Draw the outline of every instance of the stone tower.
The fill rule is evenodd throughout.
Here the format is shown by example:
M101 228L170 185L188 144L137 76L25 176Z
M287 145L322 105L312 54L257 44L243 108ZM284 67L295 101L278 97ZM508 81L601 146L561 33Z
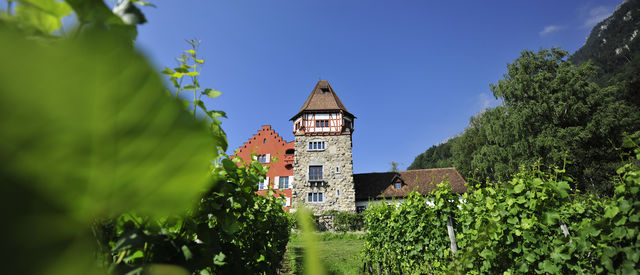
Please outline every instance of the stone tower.
M292 185L292 206L296 208L303 204L318 215L328 210L355 211L355 193L353 177L352 136L355 116L349 113L327 81L321 79L315 87L297 114L291 118L293 122L293 131L295 138L294 173L295 180Z

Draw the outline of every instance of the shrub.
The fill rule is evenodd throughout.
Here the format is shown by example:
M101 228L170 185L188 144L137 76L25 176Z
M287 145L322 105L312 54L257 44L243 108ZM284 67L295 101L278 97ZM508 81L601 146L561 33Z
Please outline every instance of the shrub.
M363 214L350 212L351 211L345 211L331 210L324 213L333 217L334 229L337 231L342 232L362 230L364 223L364 218Z

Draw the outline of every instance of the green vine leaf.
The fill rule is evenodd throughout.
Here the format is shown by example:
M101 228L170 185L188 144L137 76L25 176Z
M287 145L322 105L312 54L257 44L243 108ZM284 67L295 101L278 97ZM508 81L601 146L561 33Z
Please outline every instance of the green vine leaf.
M618 213L619 212L619 208L616 206L610 206L606 208L605 211L604 217L607 218L611 218L615 217Z
M90 23L103 24L114 26L118 25L125 26L125 23L116 15L109 8L102 0L65 0L74 10L80 22L86 24Z
M33 207L3 216L15 222L17 231L9 234L15 240L3 240L4 247L19 255L27 253L42 262L42 265L16 267L22 272L11 272L13 266L8 264L4 268L14 274L91 274L96 261L87 249L93 247L95 240L87 239L86 229L100 217L117 215L126 211L164 215L181 212L190 207L210 185L209 164L217 156L216 145L203 121L194 120L176 100L163 94L164 86L155 69L139 54L121 40L107 33L99 33L44 46L36 42L26 40L17 35L0 31L0 40L12 42L0 44L0 83L0 108L5 114L0 120L3 129L0 133L0 157L3 161L2 173L4 180L0 188L0 199L4 210L11 204L20 205L26 202ZM79 270L56 269L61 266L68 266ZM47 228L47 234L40 234L42 228ZM21 262L8 260L16 266Z
M53 0L13 0L19 4L15 10L17 16L22 24L26 24L36 29L45 34L49 34L61 28L62 24L62 18L71 14L72 10L70 6L66 3Z
M187 85L183 87L183 90L188 91L198 90L200 88L194 85Z
M222 93L222 92L212 89L208 88L204 90L203 94L211 98L215 98L219 97Z
M226 264L224 260L225 260L226 257L224 253L220 252L219 254L215 255L214 259L213 260L214 264L220 266Z

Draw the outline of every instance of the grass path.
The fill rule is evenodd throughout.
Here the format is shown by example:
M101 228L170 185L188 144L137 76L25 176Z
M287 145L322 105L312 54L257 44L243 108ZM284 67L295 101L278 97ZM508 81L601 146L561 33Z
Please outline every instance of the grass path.
M360 253L363 243L362 234L354 233L347 233L345 234L324 232L326 233L317 233L316 237L318 248L318 252L321 256L320 260L328 274L360 274L362 266L362 261L356 256ZM285 274L303 274L303 263L304 245L301 236L297 234L292 234L288 246L288 250L285 256L285 261L283 270Z

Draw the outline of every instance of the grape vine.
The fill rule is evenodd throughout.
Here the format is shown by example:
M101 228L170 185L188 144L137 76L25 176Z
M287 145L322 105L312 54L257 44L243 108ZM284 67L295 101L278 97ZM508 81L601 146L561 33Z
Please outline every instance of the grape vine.
M393 274L413 274L451 272L470 274L506 274L539 273L562 274L572 273L587 274L599 273L634 274L640 267L640 240L637 236L640 226L640 201L637 196L640 191L640 135L636 134L625 138L624 145L627 151L632 151L628 163L616 171L619 177L615 185L615 195L611 198L594 197L569 188L571 179L563 176L563 169L555 169L553 174L541 172L539 168L518 173L507 183L479 188L472 188L458 198L445 183L426 197L413 193L397 206L382 204L371 206L365 213L365 223L368 230L363 255L365 262ZM453 254L446 228L447 217L452 217L455 222L453 226L459 251Z

